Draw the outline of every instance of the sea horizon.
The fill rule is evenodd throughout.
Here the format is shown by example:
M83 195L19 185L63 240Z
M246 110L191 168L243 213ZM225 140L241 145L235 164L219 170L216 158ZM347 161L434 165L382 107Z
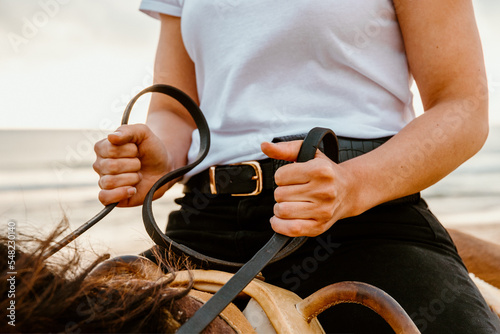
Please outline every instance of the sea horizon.
M95 157L93 147L95 142L105 137L111 130L73 129L0 129L0 198L0 221L5 222L12 220L44 231L66 217L70 222L71 228L75 228L97 213L102 207L97 198L99 190L97 185L98 177L91 167ZM437 184L425 190L422 194L435 214L445 226L460 228L495 242L500 242L500 125L493 125L487 142L480 152L444 179ZM95 231L89 234L92 244L99 243L110 247L117 254L140 250L152 244L142 225L140 208L120 208L105 218L109 223L102 223L102 227L94 227ZM168 213L178 207L173 203L174 198L182 195L182 185L177 185L160 200L155 202L155 209L161 222L165 224ZM120 237L115 240L116 231L120 227Z

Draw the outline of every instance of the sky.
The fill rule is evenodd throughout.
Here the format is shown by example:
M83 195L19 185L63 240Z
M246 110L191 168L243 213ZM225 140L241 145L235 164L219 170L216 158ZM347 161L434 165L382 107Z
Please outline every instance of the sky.
M139 90L151 84L155 51L159 32L159 22L138 11L140 0L0 0L0 129L113 129L119 126L121 115L126 104ZM497 41L500 30L500 0L473 0L483 45L490 89L490 122L500 126L500 46ZM145 96L135 108L130 122L143 122L146 116L147 100ZM417 97L416 108L420 108Z
M125 106L129 99L142 88L151 84L154 58L159 31L159 22L138 11L140 1L122 0L36 0L0 0L0 128L77 128L110 129L118 126ZM145 107L139 104L133 114L137 121L145 121Z

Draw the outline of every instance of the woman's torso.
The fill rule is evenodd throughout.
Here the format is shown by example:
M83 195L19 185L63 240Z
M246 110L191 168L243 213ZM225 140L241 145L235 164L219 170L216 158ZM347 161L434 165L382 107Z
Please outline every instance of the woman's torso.
M177 14L165 7L158 11L181 16L182 33L185 46L196 67L196 77L200 106L208 121L212 136L211 151L203 163L189 174L194 174L212 165L260 159L265 157L260 150L260 143L281 136L306 132L316 126L332 128L338 135L359 138L378 138L395 134L414 117L410 88L411 82L401 34L392 2L388 0L351 0L313 1L309 0L287 1L283 0L265 1L221 0L213 1L193 0L145 1L142 10L151 9L150 4L168 2L177 7ZM191 161L197 156L199 139L195 131L189 157Z

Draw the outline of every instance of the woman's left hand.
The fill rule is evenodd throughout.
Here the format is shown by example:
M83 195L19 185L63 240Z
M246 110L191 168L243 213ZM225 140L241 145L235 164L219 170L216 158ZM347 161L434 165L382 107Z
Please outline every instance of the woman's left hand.
M318 150L314 159L303 163L295 163L286 165L278 169L275 174L275 181L278 186L275 192L274 216L270 220L274 231L291 237L302 236L316 236L328 230L338 219L348 216L351 209L349 203L351 194L349 173L342 166L335 163L324 154ZM261 148L264 153L271 158L280 160L295 161L297 157L302 141L292 141L290 142L270 143L266 142L262 143Z

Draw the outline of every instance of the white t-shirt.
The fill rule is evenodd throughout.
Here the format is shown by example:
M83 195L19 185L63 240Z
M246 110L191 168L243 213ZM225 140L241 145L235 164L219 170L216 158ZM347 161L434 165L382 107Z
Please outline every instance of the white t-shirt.
M189 55L195 63L197 86L201 109L208 120L212 142L209 154L202 164L188 174L192 175L214 165L261 159L267 157L260 151L260 143L278 136L306 133L312 128L318 126L331 128L337 135L359 138L377 138L395 134L414 117L410 88L412 81L409 71L402 38L392 1L387 0L182 0L143 0L140 9L153 17L158 17L158 13L181 17L182 38ZM188 157L191 162L199 151L199 136L195 130Z

